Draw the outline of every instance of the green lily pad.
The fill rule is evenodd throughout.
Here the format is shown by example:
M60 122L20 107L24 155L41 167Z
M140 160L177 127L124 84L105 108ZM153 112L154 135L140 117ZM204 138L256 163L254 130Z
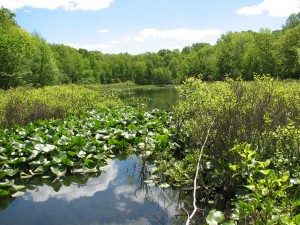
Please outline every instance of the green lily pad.
M11 177L15 175L19 172L19 171L18 167L17 169L6 169L5 172L7 175Z
M16 192L11 195L11 196L15 198L21 196L25 194L25 192L19 191Z
M55 149L56 147L56 146L49 144L37 144L34 146L35 150L39 151L43 151L43 152L47 153Z
M0 197L4 197L9 195L9 192L6 190L0 189Z
M0 171L0 179L6 176L6 172L4 171Z
M67 169L66 169L62 171L58 170L60 169L56 167L52 167L50 168L53 173L58 177L60 177L65 176Z

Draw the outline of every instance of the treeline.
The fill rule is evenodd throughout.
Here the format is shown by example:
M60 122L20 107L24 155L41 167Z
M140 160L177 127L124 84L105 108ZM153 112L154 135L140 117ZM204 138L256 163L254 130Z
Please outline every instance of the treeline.
M188 77L202 77L202 79L211 81L222 80L227 77L236 78L240 77L246 80L252 80L255 74L267 74L284 79L288 78L299 79L300 75L300 13L291 15L282 29L274 32L263 28L260 32L247 31L239 32L230 32L221 36L215 45L204 43L197 43L185 48L181 51L177 50L161 50L156 53L146 53L137 55L123 54L104 54L98 51L88 51L84 49L76 49L65 45L49 44L37 34L31 34L23 29L16 23L14 13L4 8L0 8L0 88L5 89L22 85L41 86L66 83L88 84L101 83L113 83L125 81L132 81L138 84L173 84L180 83Z

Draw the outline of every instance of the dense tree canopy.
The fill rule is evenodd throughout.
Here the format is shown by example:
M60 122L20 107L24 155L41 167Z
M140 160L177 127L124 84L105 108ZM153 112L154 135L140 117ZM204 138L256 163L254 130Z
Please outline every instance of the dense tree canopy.
M234 78L238 77L247 80L252 80L255 74L267 74L284 79L289 78L299 79L300 75L300 13L291 15L281 30L273 32L267 29L263 29L258 32L249 31L239 32L229 32L222 35L215 45L204 43L196 43L191 46L185 47L182 51L162 49L156 53L147 53L136 55L131 55L127 53L117 54L104 54L98 51L88 51L84 49L76 49L65 45L49 44L38 35L29 33L17 25L14 13L4 8L0 8L0 88L6 89L17 86L24 85L41 86L64 83L77 83L81 84L108 83L127 81L132 81L139 84L159 84L159 85L180 83L189 77L202 77L202 79L211 81L222 80L227 77Z

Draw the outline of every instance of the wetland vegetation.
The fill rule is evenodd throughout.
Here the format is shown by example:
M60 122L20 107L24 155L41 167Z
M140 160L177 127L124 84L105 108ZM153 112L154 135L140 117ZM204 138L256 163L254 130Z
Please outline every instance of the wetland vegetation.
M14 209L22 211L22 206L29 199L36 202L43 202L52 197L69 201L85 196L92 198L84 200L88 207L85 212L81 207L75 211L86 213L88 223L93 224L100 214L104 224L113 224L111 212L109 218L93 209L95 205L105 213L105 207L98 206L101 199L130 224L136 219L142 225L147 209L149 193L159 199L152 202L158 210L151 212L153 224L184 224L196 205L196 213L190 224L228 225L237 224L284 224L295 225L300 223L300 84L298 79L300 72L300 23L299 14L292 16L299 19L294 23L288 20L282 30L272 32L267 30L227 33L213 46L203 43L184 48L181 52L165 50L133 56L127 54L107 55L82 49L78 50L62 45L50 45L36 34L31 35L17 25L12 12L2 7L0 11L0 87L6 90L0 90L0 211L0 223L17 224L21 221L10 219ZM45 218L41 214L38 224L44 224ZM119 174L115 169L126 170L125 175ZM177 84L177 86L154 86L153 84L164 85ZM100 195L104 191L110 198ZM130 213L133 209L137 211L136 215ZM54 206L49 203L47 210ZM62 224L63 219L55 221ZM143 87L136 84L148 84ZM62 210L64 205L57 205ZM132 215L128 219L126 213ZM153 205L148 210L154 210Z

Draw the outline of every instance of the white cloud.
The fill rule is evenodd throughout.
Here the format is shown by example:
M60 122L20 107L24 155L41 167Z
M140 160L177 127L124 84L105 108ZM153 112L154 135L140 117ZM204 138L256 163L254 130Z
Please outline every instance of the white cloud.
M280 17L286 17L293 13L296 13L300 11L300 0L263 0L261 3L256 5L244 7L237 10L237 14L242 15L260 15L264 12L267 12L269 16Z
M150 202L157 203L164 211L168 213L169 217L173 217L174 216L178 213L177 210L177 205L170 202L169 201L161 191L158 187L154 186L152 187L148 186L147 189L143 189L135 190L131 188L133 187L128 187L128 185L119 185L115 188L114 192L117 199L120 203L121 197L136 202L140 204L144 204L146 202ZM179 197L179 193L170 189L166 189L164 192L172 202L177 202L177 201ZM121 206L122 208L122 203Z
M206 41L211 38L215 38L221 34L221 30L217 29L190 29L182 28L166 30L161 30L154 28L147 28L140 32L138 35L131 38L133 40L142 42L148 39L172 39L190 41Z
M32 11L28 9L25 9L24 12L27 13L32 13Z
M98 32L101 33L109 33L111 31L108 29L99 29Z
M113 40L115 41L110 41L111 44L119 44L120 42L121 41Z
M155 28L148 28L129 34L124 34L111 40L107 39L108 40L98 43L97 42L91 43L65 43L65 44L78 49L80 48L88 50L98 50L104 53L123 53L127 52L131 54L138 54L148 52L156 52L162 49L177 49L181 50L183 47L191 45L197 42L203 42L213 44L215 44L219 37L221 36L222 32L220 29L190 29L184 28L172 29L168 29L164 30ZM107 28L99 29L99 31L104 30Z
M111 160L111 163L107 165L103 172L98 178L93 178L89 179L85 185L81 187L79 185L73 184L69 186L62 186L58 192L54 191L52 187L45 185L41 186L34 190L28 190L23 197L26 200L31 200L35 202L42 202L46 201L50 198L62 199L67 201L71 201L78 198L82 197L93 196L95 193L106 190L111 182L117 177L118 168L115 162Z
M111 46L107 44L101 43L103 44L84 44L80 45L82 44L67 43L66 45L67 45L74 48L78 49L82 48L81 49L91 50L89 51L93 50L97 50L101 51L106 50L111 48Z
M53 10L58 8L62 8L66 10L95 10L93 11L100 10L106 8L108 8L110 5L114 0L0 0L0 5L10 9L13 10L19 9L24 7L41 8Z

